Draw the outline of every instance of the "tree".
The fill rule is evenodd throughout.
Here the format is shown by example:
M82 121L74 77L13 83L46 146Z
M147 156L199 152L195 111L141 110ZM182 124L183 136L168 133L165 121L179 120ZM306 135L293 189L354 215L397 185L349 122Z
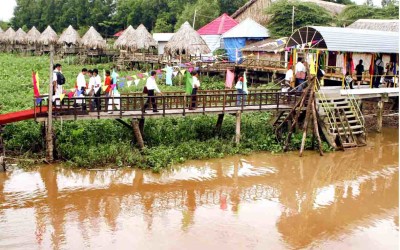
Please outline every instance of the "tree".
M193 20L195 12L196 11L195 25L194 29L198 29L214 19L220 15L220 11L219 4L218 0L199 0L193 4L190 3L186 4L184 9L181 14L178 18L177 22L175 25L175 30L178 30L184 22L188 21L193 24Z
M365 5L351 5L346 7L342 13L340 13L337 19L337 25L342 26L347 26L359 19L397 19L399 11L399 6L393 5L389 5L385 7L381 8Z
M279 0L275 2L266 10L267 14L271 15L270 20L267 27L270 33L274 37L279 37L290 36L292 32L292 7L294 6L295 10L294 21L294 30L304 26L311 25L329 25L332 21L332 17L326 10L319 6L313 3L294 1L283 0Z
M232 15L233 13L247 2L247 0L219 0L219 4L221 12L223 13L227 13L228 15Z

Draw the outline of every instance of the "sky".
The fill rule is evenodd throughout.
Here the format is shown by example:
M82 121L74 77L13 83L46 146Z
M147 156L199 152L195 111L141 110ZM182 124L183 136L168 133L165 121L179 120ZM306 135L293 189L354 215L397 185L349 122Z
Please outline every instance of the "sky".
M16 0L0 0L0 6L1 4L0 13L0 21L8 21L12 18L13 14L13 10L16 5ZM362 4L366 1L364 0L352 0L358 4ZM373 0L374 4L375 5L380 6L380 4L381 0Z

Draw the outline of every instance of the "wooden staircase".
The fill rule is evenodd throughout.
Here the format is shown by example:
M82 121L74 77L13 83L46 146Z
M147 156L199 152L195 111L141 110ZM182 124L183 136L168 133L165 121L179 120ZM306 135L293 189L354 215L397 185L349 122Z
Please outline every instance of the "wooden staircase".
M364 120L358 106L357 102L354 102L347 97L339 98L326 98L320 96L318 100L318 109L319 115L322 120L325 127L323 130L325 136L330 144L336 148L340 148L341 149L357 147L366 145L366 138Z

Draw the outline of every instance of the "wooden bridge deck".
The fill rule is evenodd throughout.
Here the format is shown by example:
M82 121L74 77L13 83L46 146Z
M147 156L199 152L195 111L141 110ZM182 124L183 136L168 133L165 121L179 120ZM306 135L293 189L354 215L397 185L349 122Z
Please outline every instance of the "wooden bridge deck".
M191 103L191 96L187 96L183 94L177 94L165 93L161 96L156 96L157 108L159 112L154 112L150 109L143 112L142 108L147 100L147 96L137 92L133 95L110 98L105 97L64 98L63 102L56 98L56 104L53 108L53 119L58 120L106 119L158 117L173 116L203 115L210 114L233 114L241 111L242 113L259 111L288 110L295 104L298 99L298 95L291 95L290 97L285 93L274 91L255 91L241 97L246 98L244 102L238 102L239 95L229 90L227 91L223 90L221 91L213 91L215 94L201 94L197 95L197 108L193 111L188 108ZM45 121L48 115L47 108L48 104L46 98L35 110L35 121ZM97 99L101 104L101 109L91 109L91 104ZM82 102L86 103L86 110L82 106ZM105 104L108 100L108 109L106 109ZM114 104L113 110L110 114L112 105Z

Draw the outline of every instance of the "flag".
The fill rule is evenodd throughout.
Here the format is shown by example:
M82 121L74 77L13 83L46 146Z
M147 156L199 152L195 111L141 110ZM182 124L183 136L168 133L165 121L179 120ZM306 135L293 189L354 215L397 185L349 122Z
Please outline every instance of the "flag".
M101 88L103 92L109 87L106 85L104 86L101 87Z
M131 80L127 81L128 88L129 87L131 86L133 81Z
M41 103L42 99L43 98L36 98L36 103L37 105Z
M243 92L246 94L248 94L247 81L246 71L245 73L244 71L243 80Z
M65 95L64 93L60 95L60 101L62 101L64 99Z
M69 92L67 96L68 96L68 97L70 100L73 96L75 92L71 92L73 91Z
M117 72L116 74L115 70L114 68L111 75L112 81L115 85L117 82Z
M168 66L165 68L166 72L166 85L167 85L171 86L172 84L172 78L173 72L173 68L169 66Z
M34 92L34 96L36 97L40 96L38 85L38 84L37 80L36 75L34 71L32 71L32 79Z
M312 75L316 75L316 70L315 65L316 67L314 59L313 54L309 54L309 58L310 64L309 63L310 67L310 74Z
M290 70L293 65L293 57L294 57L293 53L292 53L289 58L288 70L289 68Z
M225 87L229 88L231 89L233 84L234 78L234 74L231 70L227 69L226 76L226 80Z
M179 71L181 72L180 73L185 76L185 71L187 70L184 69Z
M134 81L134 82L137 87L138 83L139 85L140 79L137 79L135 80Z
M38 72L36 72L36 76L37 88L40 94L40 82Z
M185 92L187 95L191 95L193 87L192 85L193 81L193 79L191 75L187 70L184 76L185 86Z
M122 88L124 87L124 82L120 82L122 83L119 83L119 87Z

